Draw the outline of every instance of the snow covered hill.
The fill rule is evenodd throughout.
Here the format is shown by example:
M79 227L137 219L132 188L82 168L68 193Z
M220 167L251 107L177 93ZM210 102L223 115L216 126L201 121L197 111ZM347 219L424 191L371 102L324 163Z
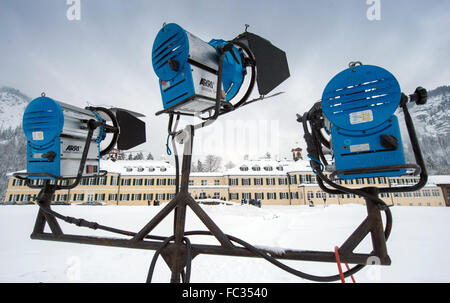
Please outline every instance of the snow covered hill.
M38 208L34 206L0 206L0 243L8 243L2 247L0 262L0 282L144 282L154 251L84 245L68 243L31 240L29 236L32 231ZM333 251L335 245L341 245L366 216L366 207L361 205L346 205L309 208L305 206L265 206L261 208L245 205L218 205L214 206L200 205L224 232L254 245L275 251L286 249ZM392 207L393 227L387 246L392 262L391 266L374 266L366 267L355 275L356 281L377 283L392 282L420 283L437 282L450 282L450 260L445 253L450 249L448 231L450 227L450 208L436 207ZM217 283L250 282L299 283L308 282L281 270L265 260L254 258L201 255L194 258L192 265L191 282ZM65 215L82 218L118 228L137 231L165 206L73 206L54 206L55 210ZM282 261L298 270L317 275L337 275L337 266L333 263ZM61 226L66 233L115 237L122 237L114 234L77 227L63 222ZM170 272L163 259L158 260L152 282L170 282ZM169 236L173 231L173 216L169 216L151 234ZM206 230L203 224L189 209L186 220L186 230ZM218 244L213 238L204 236L191 236L191 242L198 244ZM366 253L371 251L371 238L366 238L356 252Z
M7 180L6 175L8 172L20 170L24 169L26 165L26 140L22 130L22 117L25 109L31 99L16 89L7 87L1 87L0 90L0 200L2 200L7 186Z
M4 130L8 128L14 129L19 126L21 126L23 114L26 107L31 99L16 89L7 87L0 87L0 130Z
M414 122L416 130L424 157L426 161L429 172L433 174L450 174L450 86L442 86L428 92L428 99L427 104L423 105L410 104L409 109ZM407 142L408 150L407 154L409 161L414 161L413 153L408 141ZM402 136L404 140L408 137L406 129L402 123ZM403 116L401 113L399 116Z

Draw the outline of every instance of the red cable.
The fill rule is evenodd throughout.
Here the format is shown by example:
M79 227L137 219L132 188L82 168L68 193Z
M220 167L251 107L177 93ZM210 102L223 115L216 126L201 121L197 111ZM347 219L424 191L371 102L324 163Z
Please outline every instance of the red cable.
M346 283L345 280L345 278L342 270L341 263L338 250L339 249L336 245L335 248L335 255L338 268L340 277L342 283ZM357 283L356 282L354 278L352 274L351 276L351 280L352 278L353 283ZM347 270L351 270L350 269L349 265L345 263Z

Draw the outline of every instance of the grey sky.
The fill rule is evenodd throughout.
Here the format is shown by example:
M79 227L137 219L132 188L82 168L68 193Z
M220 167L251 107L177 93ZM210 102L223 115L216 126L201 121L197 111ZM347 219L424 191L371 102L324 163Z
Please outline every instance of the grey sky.
M89 104L120 106L147 114L148 144L137 149L149 150L157 157L165 153L165 145L167 116L154 116L155 112L162 108L157 79L153 71L150 56L153 40L164 22L174 22L206 41L215 38L232 39L244 30L244 24L250 24L249 30L268 39L287 53L292 76L275 91L286 91L283 95L242 109L223 118L220 126L233 128L233 121L268 121L265 125L277 125L278 129L271 134L277 137L275 144L280 154L289 156L290 148L298 144L304 146L299 126L295 121L295 113L302 113L321 97L322 90L330 79L354 60L387 68L396 76L404 92L411 93L418 84L430 89L450 83L450 40L448 31L450 27L450 0L423 1L381 0L381 21L369 21L366 16L367 7L366 0L328 1L323 0L295 1L238 1L192 0L188 1L112 0L81 0L81 21L68 21L66 0L0 0L0 86L12 86L35 98L43 91L55 99L81 106ZM197 147L222 134L206 130L198 135ZM243 157L242 150L221 154L221 150L212 150L226 159L237 160ZM264 147L258 146L261 154L265 152Z

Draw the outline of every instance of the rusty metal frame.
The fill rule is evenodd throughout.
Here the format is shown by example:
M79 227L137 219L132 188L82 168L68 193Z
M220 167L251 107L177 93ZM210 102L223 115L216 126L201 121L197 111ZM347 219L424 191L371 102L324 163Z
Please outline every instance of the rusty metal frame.
M188 191L189 187L189 178L191 169L193 132L192 131L189 144L184 141L185 147L183 157L180 190L173 199L140 230L136 233L129 233L130 239L124 239L67 234L63 232L56 218L51 211L51 198L57 187L47 182L36 199L40 208L31 238L34 239L95 245L152 250L161 250L161 254L171 271L171 282L179 282L187 263L186 256L188 252L185 237L196 233L185 230L186 211L189 207L204 224L208 230L205 234L210 234L217 239L220 245L192 244L190 255L192 259L201 254L246 257L262 257L245 247L233 244L229 236L224 233L190 195ZM386 241L380 209L376 202L366 198L367 216L357 228L340 247L339 252L341 261L350 264L366 265L371 257L377 257L382 265L390 265L391 261L387 252ZM313 261L320 262L336 262L334 251L323 251L284 249L282 253L276 253L269 250L259 249L263 254L267 254L276 259L283 260ZM154 236L152 241L151 233L171 212L174 212L174 234L171 240L163 246L162 237ZM368 234L372 239L373 251L369 253L353 253L355 249ZM366 189L374 195L378 192L376 188ZM44 232L45 224L49 226L51 232Z

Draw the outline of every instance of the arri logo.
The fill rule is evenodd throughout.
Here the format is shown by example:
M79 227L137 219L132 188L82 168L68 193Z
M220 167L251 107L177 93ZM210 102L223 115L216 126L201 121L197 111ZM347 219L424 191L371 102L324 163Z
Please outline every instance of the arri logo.
M203 78L202 77L199 84L203 86L208 87L212 89L214 88L213 85L214 87L214 82L211 81Z
M80 152L81 148L81 146L73 145L68 145L65 151L68 152Z

